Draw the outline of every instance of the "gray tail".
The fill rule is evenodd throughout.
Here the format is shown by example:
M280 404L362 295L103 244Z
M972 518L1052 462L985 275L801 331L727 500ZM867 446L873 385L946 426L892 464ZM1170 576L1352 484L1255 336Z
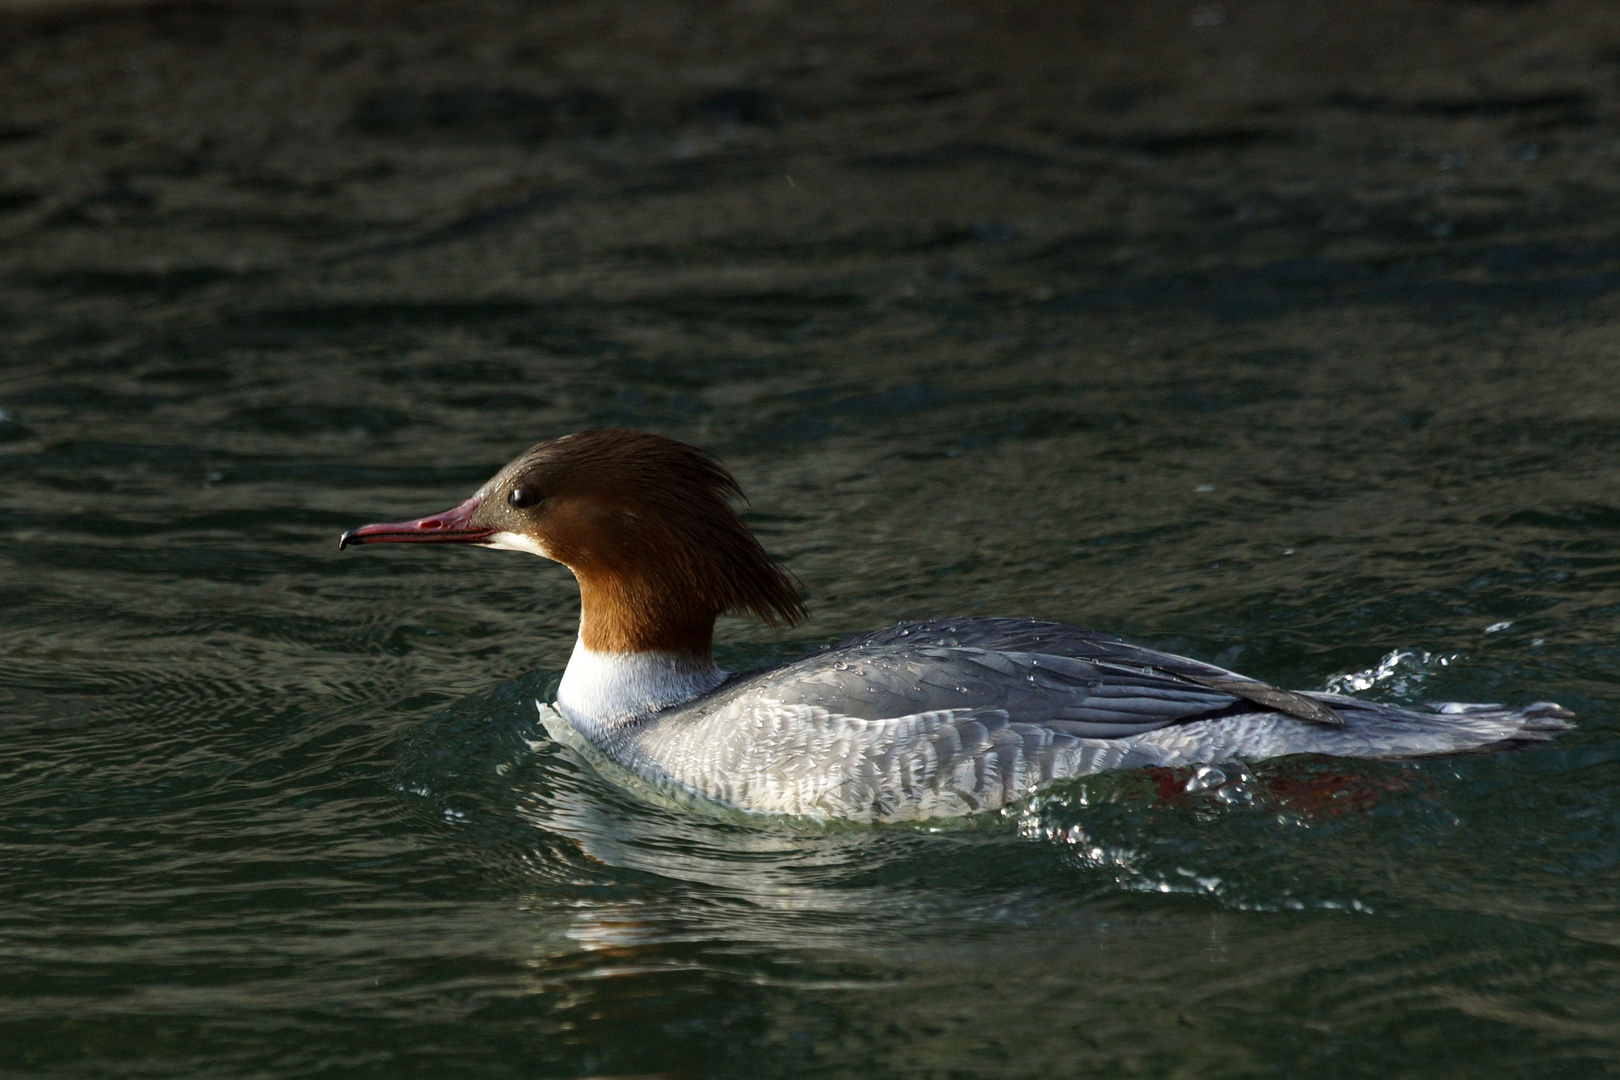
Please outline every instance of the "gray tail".
M1494 738L1472 747L1460 747L1459 750L1489 750L1547 742L1563 731L1572 729L1576 713L1552 701L1539 701L1517 708L1505 708L1501 705L1452 702L1437 703L1432 706L1436 714L1456 718L1470 729Z
M1431 704L1428 711L1410 710L1329 693L1310 693L1333 708L1346 722L1338 739L1329 734L1317 736L1321 752L1351 756L1384 757L1413 757L1493 750L1543 743L1573 727L1574 712L1553 702L1541 701L1513 709L1497 704L1448 702Z

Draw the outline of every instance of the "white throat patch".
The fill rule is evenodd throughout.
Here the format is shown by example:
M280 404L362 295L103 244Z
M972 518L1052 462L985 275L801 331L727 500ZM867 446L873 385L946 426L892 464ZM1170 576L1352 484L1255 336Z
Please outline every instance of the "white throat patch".
M503 531L491 535L481 546L494 549L522 551L550 559L551 555L537 540L521 534Z

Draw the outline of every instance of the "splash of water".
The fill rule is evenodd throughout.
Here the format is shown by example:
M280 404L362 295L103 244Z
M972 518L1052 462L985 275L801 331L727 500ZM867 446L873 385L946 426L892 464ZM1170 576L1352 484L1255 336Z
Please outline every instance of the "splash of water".
M1424 685L1437 669L1447 667L1463 659L1463 655L1456 653L1443 654L1413 649L1397 649L1387 654L1373 667L1356 672L1336 675L1327 680L1324 689L1332 693L1351 694L1376 689L1390 696L1408 700L1420 697Z

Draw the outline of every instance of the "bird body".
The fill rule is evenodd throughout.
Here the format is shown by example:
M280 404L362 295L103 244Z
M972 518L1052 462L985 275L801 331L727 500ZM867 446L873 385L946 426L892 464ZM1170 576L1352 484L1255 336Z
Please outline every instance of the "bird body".
M999 809L1059 780L1125 767L1210 764L1309 753L1348 757L1414 757L1541 741L1568 727L1571 712L1547 701L1518 708L1452 703L1417 712L1326 693L1286 691L1218 667L1058 623L996 617L901 623L763 671L732 676L715 666L710 653L714 617L727 610L747 611L771 622L796 622L804 611L790 580L759 546L726 500L741 493L730 474L696 448L643 433L607 429L539 444L509 465L470 499L448 512L406 522L363 526L344 534L339 546L355 543L461 543L531 552L570 566L582 589L581 633L558 689L556 712L594 749L655 787L745 811L861 821L939 818Z

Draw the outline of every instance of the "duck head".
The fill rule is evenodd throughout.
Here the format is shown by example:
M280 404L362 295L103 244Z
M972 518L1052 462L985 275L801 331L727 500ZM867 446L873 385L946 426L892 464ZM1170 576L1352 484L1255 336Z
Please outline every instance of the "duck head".
M363 525L341 534L338 547L381 543L470 545L528 552L565 565L574 573L581 591L580 646L595 653L661 652L708 658L715 617L727 611L751 614L771 625L798 623L806 613L791 577L769 557L730 504L743 496L736 479L711 456L692 446L664 437L621 428L582 432L538 444L514 459L468 499L449 510L406 521Z

